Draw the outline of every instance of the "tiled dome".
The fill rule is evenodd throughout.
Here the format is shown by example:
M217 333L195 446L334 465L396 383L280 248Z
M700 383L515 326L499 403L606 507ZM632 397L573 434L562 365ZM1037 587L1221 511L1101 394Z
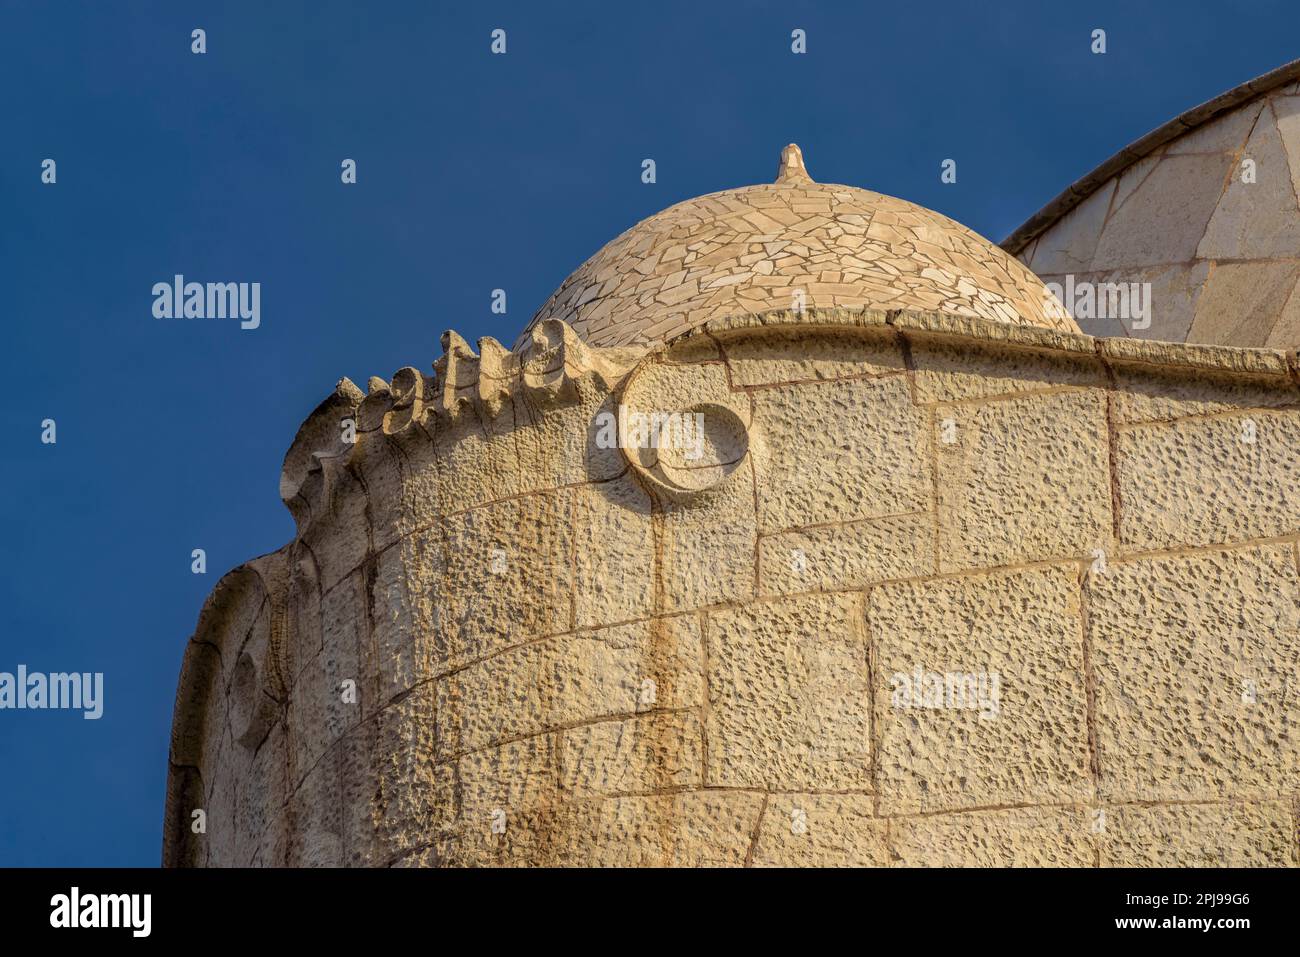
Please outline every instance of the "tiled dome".
M1076 332L1078 328L1031 271L987 240L951 219L903 200L852 187L815 183L807 174L799 148L792 144L783 151L777 182L718 192L679 203L641 222L611 241L568 277L534 317L533 324L548 318L563 319L595 346L641 345L661 341L720 316L794 308L801 290L803 307L868 307L942 311L1012 323Z

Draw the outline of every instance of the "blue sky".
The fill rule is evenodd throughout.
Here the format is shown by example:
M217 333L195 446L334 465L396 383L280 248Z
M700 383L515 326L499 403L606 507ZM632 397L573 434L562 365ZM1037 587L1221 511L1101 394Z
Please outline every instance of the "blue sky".
M0 670L104 672L105 716L89 722L74 712L0 711L0 865L157 865L169 730L181 654L207 592L228 568L285 544L293 526L277 495L280 462L300 422L344 374L359 384L407 365L429 369L444 329L511 342L538 305L587 255L637 220L686 197L773 178L781 146L800 142L813 178L876 189L937 209L996 241L1097 162L1184 109L1300 55L1300 8L1292 2L1095 2L927 4L757 2L500 4L286 2L190 3L0 2L0 367L11 396L0 408L7 440L0 489ZM261 327L154 319L151 287L178 272L196 280L261 282ZM507 30L507 55L489 54L490 31ZM958 160L958 184L940 184L939 163ZM358 184L340 184L342 159L357 159ZM207 550L208 575L191 574L191 549ZM790 31L807 30L808 54L790 53ZM1092 55L1089 33L1106 28L1108 53ZM490 312L492 289L507 290L508 314ZM190 53L193 28L206 29L208 53ZM43 159L57 160L57 184L40 183ZM57 445L39 441L44 418L57 421ZM656 159L658 183L641 183L642 159Z

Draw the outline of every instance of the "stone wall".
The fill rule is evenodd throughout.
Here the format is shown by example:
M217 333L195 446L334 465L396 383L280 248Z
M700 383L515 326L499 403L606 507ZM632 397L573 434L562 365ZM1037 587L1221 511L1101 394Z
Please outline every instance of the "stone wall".
M207 603L188 653L178 699L164 856L167 864L530 865L1296 865L1300 796L1300 402L1294 354L1112 340L935 314L828 311L717 322L646 355L586 349L561 323L544 323L518 354L485 339L478 355L452 335L432 380L406 369L365 396L345 381L305 424L287 458L281 489L300 526L295 542L228 575ZM708 425L699 462L600 447L594 422L618 408L704 412ZM931 676L968 676L967 697L924 698ZM355 446L339 438L340 420L359 426ZM207 834L192 834L191 813L206 810Z

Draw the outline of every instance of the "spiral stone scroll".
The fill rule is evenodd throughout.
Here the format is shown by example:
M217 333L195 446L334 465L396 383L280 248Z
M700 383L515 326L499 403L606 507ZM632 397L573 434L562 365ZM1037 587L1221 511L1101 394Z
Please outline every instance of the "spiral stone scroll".
M654 489L673 501L688 502L723 486L757 451L749 395L731 391L722 363L677 364L671 360L671 353L651 357L629 375L618 395L617 430L619 448L633 469Z

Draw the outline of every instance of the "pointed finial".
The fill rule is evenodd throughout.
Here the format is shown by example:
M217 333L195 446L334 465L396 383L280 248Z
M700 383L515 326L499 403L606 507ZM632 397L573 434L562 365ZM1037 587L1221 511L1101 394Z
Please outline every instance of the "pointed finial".
M802 151L798 145L791 143L782 150L779 171L775 183L792 182L813 182L804 164Z

